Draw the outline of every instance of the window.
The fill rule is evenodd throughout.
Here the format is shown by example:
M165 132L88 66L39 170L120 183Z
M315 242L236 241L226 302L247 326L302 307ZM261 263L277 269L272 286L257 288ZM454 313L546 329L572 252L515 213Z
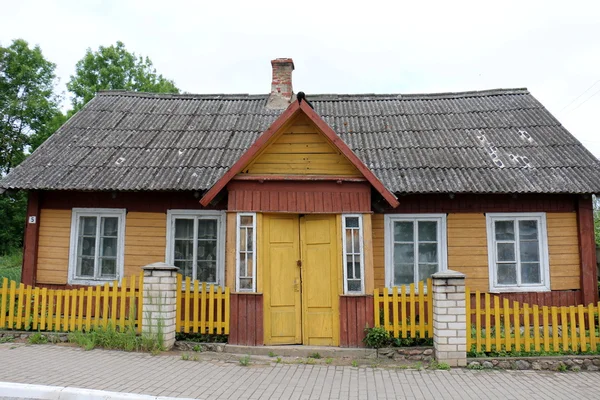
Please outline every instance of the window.
M362 219L362 215L343 215L343 256L344 264L343 268L344 272L344 292L358 294L364 292L364 277L363 244Z
M169 210L168 215L167 238L168 238L166 259L168 263L178 267L183 276L198 280L202 282L220 284L224 282L224 251L225 235L224 213L219 211L177 210Z
M490 269L490 290L498 292L505 291L543 291L550 290L546 222L545 213L487 213L488 254Z
M69 268L69 283L80 284L87 284L102 283L107 281L118 280L122 277L123 269L125 209L85 209L73 208L72 213Z
M407 285L427 279L436 272L447 269L446 246L446 214L420 214L416 215L385 215L385 233L386 273L386 282L388 287Z
M237 218L236 256L236 269L237 273L236 280L237 291L256 291L256 251L255 247L256 239L256 215L253 213L238 213Z

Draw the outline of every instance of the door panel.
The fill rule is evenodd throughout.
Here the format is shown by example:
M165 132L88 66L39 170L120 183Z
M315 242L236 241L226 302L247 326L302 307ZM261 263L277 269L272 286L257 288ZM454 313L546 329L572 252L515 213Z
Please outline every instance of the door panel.
M296 263L300 259L299 242L299 223L297 215L263 215L264 220L263 242L265 247L264 251L263 264L265 281L264 292L265 312L264 316L265 344L297 344L302 343L301 319L302 315L300 285L300 268Z
M339 345L339 292L338 288L339 266L338 257L339 249L335 215L308 215L302 217L300 223L301 251L302 258L303 320L303 343L309 345L322 345L335 346Z

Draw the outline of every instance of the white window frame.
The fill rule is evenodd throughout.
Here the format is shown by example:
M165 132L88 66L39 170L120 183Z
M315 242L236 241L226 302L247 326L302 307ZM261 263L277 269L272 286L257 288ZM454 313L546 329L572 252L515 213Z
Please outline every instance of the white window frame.
M550 291L550 274L547 232L546 213L543 212L539 213L486 213L487 244L488 254L489 278L489 284L490 292L494 293L511 292L543 292ZM497 285L497 276L495 240L495 233L494 229L496 220L508 220L532 220L534 219L538 221L538 231L540 263L540 271L542 282L538 285L526 284L528 285ZM516 243L515 256L519 258L519 250L518 239L515 238ZM517 280L520 281L520 262L517 260ZM518 236L518 231L514 233Z
M99 285L116 280L119 282L123 276L124 268L125 231L126 215L126 209L104 208L72 208L70 239L68 277L68 284L79 285ZM77 265L77 248L79 232L79 221L80 217L118 217L118 231L116 269L116 278L104 278L98 277L93 279L76 277ZM100 224L97 224L96 240L98 245ZM98 256L97 254L94 267L95 275L98 267L96 263ZM96 251L99 252L100 248L96 244Z
M224 285L225 279L225 256L226 230L225 211L203 210L185 210L173 209L167 211L167 243L165 255L166 264L174 265L174 245L175 223L175 219L217 219L217 268L216 285ZM194 229L193 265L193 273L196 278L197 275L197 229Z
M343 256L342 263L344 282L344 294L353 295L359 295L364 294L365 288L365 279L364 275L365 269L364 263L363 224L363 219L361 214L342 214L342 236ZM358 225L359 237L360 265L361 283L361 287L360 291L348 291L347 268L346 262L347 258L346 248L346 218L353 217L358 218L359 226ZM353 230L357 228L349 228Z
M394 246L393 223L397 221L433 221L438 223L437 237L438 245L438 272L446 271L448 267L447 260L447 214L386 214L384 217L384 240L386 287L390 288L394 288L394 261L393 256Z
M256 292L257 282L257 273L256 275L257 267L256 263L257 249L257 244L256 240L257 234L256 230L257 222L257 217L256 213L246 212L237 213L236 220L236 257L235 255L236 263L236 292ZM240 252L240 227L241 217L245 216L251 216L253 219L253 245L254 247L252 253L253 275L253 284L252 289L240 289L240 260L239 256Z

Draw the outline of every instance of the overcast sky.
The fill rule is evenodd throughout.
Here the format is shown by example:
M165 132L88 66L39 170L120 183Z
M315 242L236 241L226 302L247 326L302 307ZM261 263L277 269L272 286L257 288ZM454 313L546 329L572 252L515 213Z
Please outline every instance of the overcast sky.
M600 1L532 1L528 0L476 1L331 1L325 0L279 1L85 0L59 1L3 0L0 44L8 45L12 39L23 38L33 44L39 44L47 58L56 63L62 91L86 49L123 41L128 50L150 57L158 71L174 81L181 90L193 93L267 93L270 88L271 72L270 59L290 56L295 61L294 90L309 93L414 93L475 90L495 88L527 87L564 125L596 155L600 157Z

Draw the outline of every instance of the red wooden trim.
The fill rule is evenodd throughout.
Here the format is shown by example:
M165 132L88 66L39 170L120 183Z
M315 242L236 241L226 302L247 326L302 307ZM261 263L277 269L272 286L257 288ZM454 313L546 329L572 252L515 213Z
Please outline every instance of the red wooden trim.
M32 191L28 193L28 201L24 242L24 247L21 282L27 285L35 286L36 269L37 261L38 244L40 217L40 193L37 191ZM28 222L30 217L35 217L36 222L32 223Z
M295 100L276 120L267 130L260 135L257 139L238 160L204 195L199 202L206 207L228 183L236 175L250 162L276 133L281 128L300 110L300 104Z
M354 295L342 295L340 298L340 347L364 347L363 339L365 335L364 330L366 326L374 327L373 314L373 295L367 295L358 296Z
M581 295L584 306L598 301L597 282L598 278L597 273L595 238L592 200L590 195L586 198L579 196L577 206L578 231L580 251L581 269Z
M386 200L392 208L396 208L400 203L394 194L390 192L372 172L354 153L333 130L306 102L300 103L300 108L311 120L328 138L337 149L341 151L348 159L363 175L371 184Z
M397 199L381 182L371 171L354 153L322 118L309 106L305 102L301 102L294 101L281 115L250 147L238 160L213 186L202 198L200 202L203 206L207 206L217 195L263 148L276 133L293 117L300 111L304 112L309 119L313 122L337 149L356 167L371 184L386 200L392 208L396 208L400 204Z
M368 181L364 178L349 177L339 176L331 176L309 175L299 175L295 176L281 175L266 175L262 176L252 175L237 175L232 178L232 181L324 181L357 182L363 182Z

